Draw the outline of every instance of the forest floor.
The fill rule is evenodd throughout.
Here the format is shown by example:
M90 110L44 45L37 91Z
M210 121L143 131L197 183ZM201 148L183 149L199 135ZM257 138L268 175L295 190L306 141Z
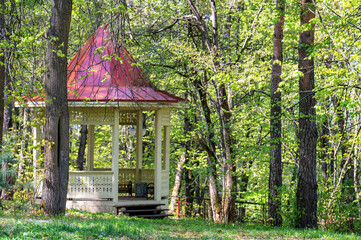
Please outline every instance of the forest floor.
M356 234L344 234L321 230L304 230L289 228L278 228L266 226L259 224L229 224L225 225L217 224L201 219L174 219L152 220L126 217L100 213L96 214L80 211L73 211L67 211L65 216L49 218L45 216L42 212L34 214L15 212L0 212L0 239L70 239L74 240L79 239L361 239L361 236Z

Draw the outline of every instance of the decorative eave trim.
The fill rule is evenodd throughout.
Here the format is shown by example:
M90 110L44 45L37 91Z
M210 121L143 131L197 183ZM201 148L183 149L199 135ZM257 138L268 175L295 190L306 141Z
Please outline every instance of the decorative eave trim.
M172 103L166 102L82 102L78 101L76 102L68 102L68 107L107 107L124 109L128 109L151 110L165 108L176 108L178 109L183 108L187 108L188 104L185 102ZM40 108L44 108L45 106L45 102L41 101L42 102L15 102L15 107Z

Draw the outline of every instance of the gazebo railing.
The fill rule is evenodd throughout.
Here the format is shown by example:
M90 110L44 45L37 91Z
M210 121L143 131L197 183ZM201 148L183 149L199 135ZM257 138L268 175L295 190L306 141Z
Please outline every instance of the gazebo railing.
M136 181L137 183L136 176L136 169L134 168L122 168L120 169L119 170L119 183L125 184L129 182L130 181L132 181L133 185ZM139 169L140 178L140 182L153 183L154 183L154 169ZM94 171L111 171L111 168L95 168ZM169 172L165 173L168 174L168 173Z
M127 183L130 181L132 181L133 185L136 181L136 169L130 168L126 169L119 169L119 183ZM150 183L154 183L154 169L139 169L140 178L140 182Z
M113 189L112 184L113 172L109 169L104 168L100 169L94 169L94 171L70 171L69 174L68 193L67 198L111 198L115 195L112 194ZM133 185L136 181L136 169L132 168L126 169L119 169L119 177L118 182L125 184L132 180ZM154 183L154 169L139 169L140 182L150 183ZM169 184L168 171L166 170L162 170L162 183L161 189L166 190L168 189L167 185ZM162 192L162 196L167 196L168 192Z
M68 191L67 198L112 198L113 184L112 186L113 171L70 171L69 174Z

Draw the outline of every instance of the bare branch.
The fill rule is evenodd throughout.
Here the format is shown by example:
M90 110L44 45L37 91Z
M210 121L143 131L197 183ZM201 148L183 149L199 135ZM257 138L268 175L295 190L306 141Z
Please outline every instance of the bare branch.
M240 61L241 56L244 51L248 45L248 42L252 39L253 35L253 32L256 26L256 22L259 16L263 9L263 5L265 4L266 0L264 0L261 5L261 6L258 11L253 21L250 29L250 33L244 41L242 47L239 52L237 59L232 65Z
M169 19L164 22L166 22L172 20L174 21L169 25L163 28L156 30L150 30L149 32L153 34L159 33L167 30L170 29L177 23L181 20L197 20L196 16L192 15L187 15L177 18Z
M337 49L341 54L344 59L344 60L346 63L350 68L352 70L358 75L359 79L361 79L361 74L352 65L346 55L342 49L336 47L336 45L334 44ZM328 30L326 26L320 13L318 8L316 8L316 11L320 21L327 34L328 34L333 43L335 42L335 40L331 34ZM315 4L314 4L315 6L317 5Z

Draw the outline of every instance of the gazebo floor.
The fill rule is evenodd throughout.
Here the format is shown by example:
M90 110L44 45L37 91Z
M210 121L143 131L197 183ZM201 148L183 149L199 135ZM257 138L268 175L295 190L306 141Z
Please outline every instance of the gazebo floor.
M128 196L119 196L117 203L109 199L87 199L83 198L75 199L68 199L66 206L69 209L75 209L89 211L94 212L116 213L118 208L125 206L131 206L154 205L163 205L168 206L168 199L162 199L161 201L157 201L152 198L137 198L133 196L132 197Z

